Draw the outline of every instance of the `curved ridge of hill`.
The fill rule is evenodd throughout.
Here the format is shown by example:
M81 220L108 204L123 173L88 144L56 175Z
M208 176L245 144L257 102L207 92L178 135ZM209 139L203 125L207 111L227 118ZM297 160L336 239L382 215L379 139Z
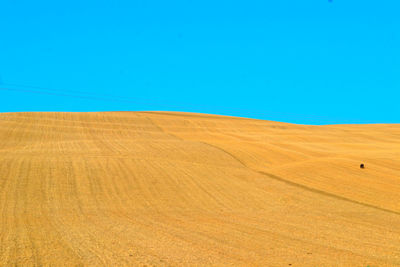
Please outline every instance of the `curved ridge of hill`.
M214 115L167 112L119 112L61 113L0 113L0 265L227 265L298 266L400 266L400 124L310 126ZM365 166L364 170L359 167L362 162Z

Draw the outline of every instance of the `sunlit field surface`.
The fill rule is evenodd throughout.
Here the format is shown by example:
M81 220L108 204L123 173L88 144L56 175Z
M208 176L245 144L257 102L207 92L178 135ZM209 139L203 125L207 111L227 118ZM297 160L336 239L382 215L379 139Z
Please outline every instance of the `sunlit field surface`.
M134 265L175 265L342 266L400 266L400 125L346 125L308 126L241 118L198 114L158 112L101 112L94 113L0 113L0 265L50 265L54 266L69 265L115 266Z

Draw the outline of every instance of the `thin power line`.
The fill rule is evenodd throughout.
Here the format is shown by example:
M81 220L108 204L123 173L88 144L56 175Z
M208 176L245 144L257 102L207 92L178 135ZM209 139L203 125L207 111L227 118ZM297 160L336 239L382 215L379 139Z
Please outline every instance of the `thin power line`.
M121 99L116 99L100 97L92 96L76 95L68 93L69 92L65 93L63 91L51 92L40 90L22 89L18 88L0 87L0 90L23 92L41 94L48 95L63 96L68 97L85 99L96 100L104 101L108 102L111 101L116 102L133 103L137 104L137 102Z
M17 84L13 83L6 83L2 82L4 83L0 83L0 90L6 91L10 91L30 93L47 95L60 96L100 101L109 102L125 103L136 104L140 104L140 102L132 98L105 94L96 94L87 92L72 90L64 90L42 87L26 85ZM292 116L303 116L303 118L311 119L328 120L334 120L336 119L326 116L317 115L293 113L289 112L269 111L262 110L261 113L272 115L273 114L277 115ZM1 87L5 85L9 87ZM20 88L12 88L14 87L22 87ZM146 101L147 105L149 103Z
M24 88L35 89L35 93L37 91L50 91L60 93L72 94L87 95L93 96L96 98L103 97L107 97L108 100L110 98L108 97L120 99L124 100L124 102L128 100L126 99L136 100L134 101L138 100L129 97L123 96L117 96L109 94L104 94L94 93L82 91L72 90L68 90L56 89L52 88L35 86L19 84L11 83L2 83L1 85L9 86L13 87L17 87L17 89L22 88Z

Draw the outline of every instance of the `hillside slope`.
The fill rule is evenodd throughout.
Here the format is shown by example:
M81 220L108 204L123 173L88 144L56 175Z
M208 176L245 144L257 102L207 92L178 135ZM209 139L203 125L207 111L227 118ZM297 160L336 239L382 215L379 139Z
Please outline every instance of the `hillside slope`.
M231 117L185 113L151 112L101 112L97 113L12 113L0 114L0 265L183 265L338 266L400 266L400 125L353 125L307 126ZM360 163L365 163L366 169L360 169Z

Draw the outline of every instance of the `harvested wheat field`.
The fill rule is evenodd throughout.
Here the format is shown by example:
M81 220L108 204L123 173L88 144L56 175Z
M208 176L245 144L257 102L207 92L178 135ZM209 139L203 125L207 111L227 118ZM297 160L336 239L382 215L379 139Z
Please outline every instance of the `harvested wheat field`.
M163 112L101 112L97 113L0 113L0 265L136 266L173 265L344 266L400 266L400 125L351 125L309 126L231 117L198 114Z

